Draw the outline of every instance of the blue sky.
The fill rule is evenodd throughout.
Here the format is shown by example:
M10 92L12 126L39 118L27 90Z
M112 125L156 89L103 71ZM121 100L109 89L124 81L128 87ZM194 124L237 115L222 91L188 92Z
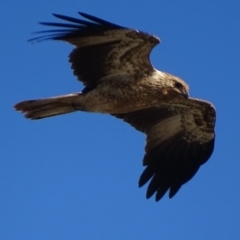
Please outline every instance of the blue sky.
M206 1L152 1L104 0L100 1L44 0L40 1L32 0L3 0L0 9L1 19L1 79L2 83L0 91L2 101L1 116L0 207L0 239L6 240L97 239L162 239L166 240L179 239L189 240L208 239L240 239L240 192L239 125L240 81L240 0ZM50 14L55 13L78 17L77 11L82 11L121 25L138 29L151 33L160 37L163 42L152 51L151 60L156 68L178 75L190 85L191 96L211 101L217 108L216 141L215 150L212 156L191 181L184 185L174 198L169 201L167 194L158 204L153 199L145 200L146 187L138 188L138 179L143 169L142 164L145 136L121 121L112 117L98 114L76 113L39 121L26 120L23 116L13 110L12 106L20 100L46 97L80 91L83 87L72 74L67 56L73 47L63 42L48 41L37 44L31 44L26 41L32 37L31 32L47 29L36 22L56 20Z

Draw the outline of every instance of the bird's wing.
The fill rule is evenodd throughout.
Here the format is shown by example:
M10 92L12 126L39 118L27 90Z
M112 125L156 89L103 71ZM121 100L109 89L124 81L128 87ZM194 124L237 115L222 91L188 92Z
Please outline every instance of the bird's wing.
M81 82L82 81L87 88L93 88L104 78L113 75L129 74L134 75L149 75L154 69L149 60L149 55L153 47L160 42L159 38L149 34L120 26L84 13L78 13L87 20L78 19L57 14L52 14L56 17L71 23L61 23L43 22L40 24L61 28L57 29L37 32L43 34L43 36L31 39L28 41L40 41L49 39L66 41L72 44L76 47L70 54L70 61L75 74Z
M171 104L161 107L154 107L124 114L117 114L116 117L120 118L129 123L138 130L142 131L147 135L143 165L146 167L139 180L139 186L142 186L150 180L147 192L147 198L152 196L156 191L156 201L160 200L169 188L170 189L169 196L170 198L174 196L183 184L190 180L195 174L201 165L207 161L213 152L215 136L214 130L216 114L213 105L204 101L190 98L179 102L172 102Z

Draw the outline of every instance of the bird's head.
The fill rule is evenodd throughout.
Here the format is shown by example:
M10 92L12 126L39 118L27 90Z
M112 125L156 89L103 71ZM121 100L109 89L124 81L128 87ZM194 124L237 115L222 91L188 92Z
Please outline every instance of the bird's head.
M188 98L189 94L189 86L181 79L177 77L173 77L172 79L172 83L174 90L182 95L183 97Z
M166 89L166 95L176 98L174 97L181 97L188 98L189 94L189 88L187 84L181 79L178 77L165 73L165 80L166 86L167 84L165 91Z

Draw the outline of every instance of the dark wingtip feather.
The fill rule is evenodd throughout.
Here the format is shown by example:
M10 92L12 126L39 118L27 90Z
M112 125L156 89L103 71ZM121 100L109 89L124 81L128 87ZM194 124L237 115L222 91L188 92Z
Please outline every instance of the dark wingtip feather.
M146 199L148 199L152 197L154 195L155 191L156 190L153 191L147 190L146 197Z
M40 22L38 23L45 26L58 27L63 28L61 29L56 29L47 31L43 31L33 32L38 34L41 33L47 33L45 34L51 33L48 35L42 36L29 39L28 41L33 43L35 42L39 42L47 40L65 40L66 38L71 36L71 37L75 34L80 34L89 31L106 31L106 30L123 28L125 27L120 26L104 20L85 13L79 12L79 13L85 20L54 13L52 15L55 17L68 22L68 23L46 22Z
M170 187L169 196L170 199L175 196L177 192L178 192L182 185L181 184L178 184L174 185Z
M78 29L79 27L79 25L75 24L61 23L46 22L39 22L39 24L47 26L61 27L65 28L69 28Z
M52 15L62 20L69 21L67 22L77 23L78 25L75 25L79 27L79 24L82 25L90 26L94 26L97 24L95 23L84 20L71 17L63 15L58 14L54 14Z
M154 195L154 194L157 190L159 186L158 187L159 178L155 175L152 179L148 186L146 194L146 198L148 199L152 196Z
M155 172L156 171L152 168L149 167L145 168L145 169L141 175L139 179L138 185L140 186L138 187L141 187L147 183L153 176Z
M94 22L96 22L103 25L107 25L111 27L118 28L123 28L123 27L116 24L114 24L105 20L99 18L88 14L82 12L78 12L81 16L85 18Z
M156 202L160 200L166 193L167 192L169 187L167 186L163 186L159 189L158 189L156 194L155 197Z

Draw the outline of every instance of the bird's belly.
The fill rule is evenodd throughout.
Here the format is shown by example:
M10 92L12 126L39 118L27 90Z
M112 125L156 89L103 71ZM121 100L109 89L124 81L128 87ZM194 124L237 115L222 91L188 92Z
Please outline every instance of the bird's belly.
M153 106L158 106L163 101L159 97L159 93L150 89L143 89L130 86L114 87L110 88L108 85L107 87L97 88L87 93L84 97L83 101L85 110L91 112L97 112L110 114L117 113L122 113L127 112L134 111L148 107Z

